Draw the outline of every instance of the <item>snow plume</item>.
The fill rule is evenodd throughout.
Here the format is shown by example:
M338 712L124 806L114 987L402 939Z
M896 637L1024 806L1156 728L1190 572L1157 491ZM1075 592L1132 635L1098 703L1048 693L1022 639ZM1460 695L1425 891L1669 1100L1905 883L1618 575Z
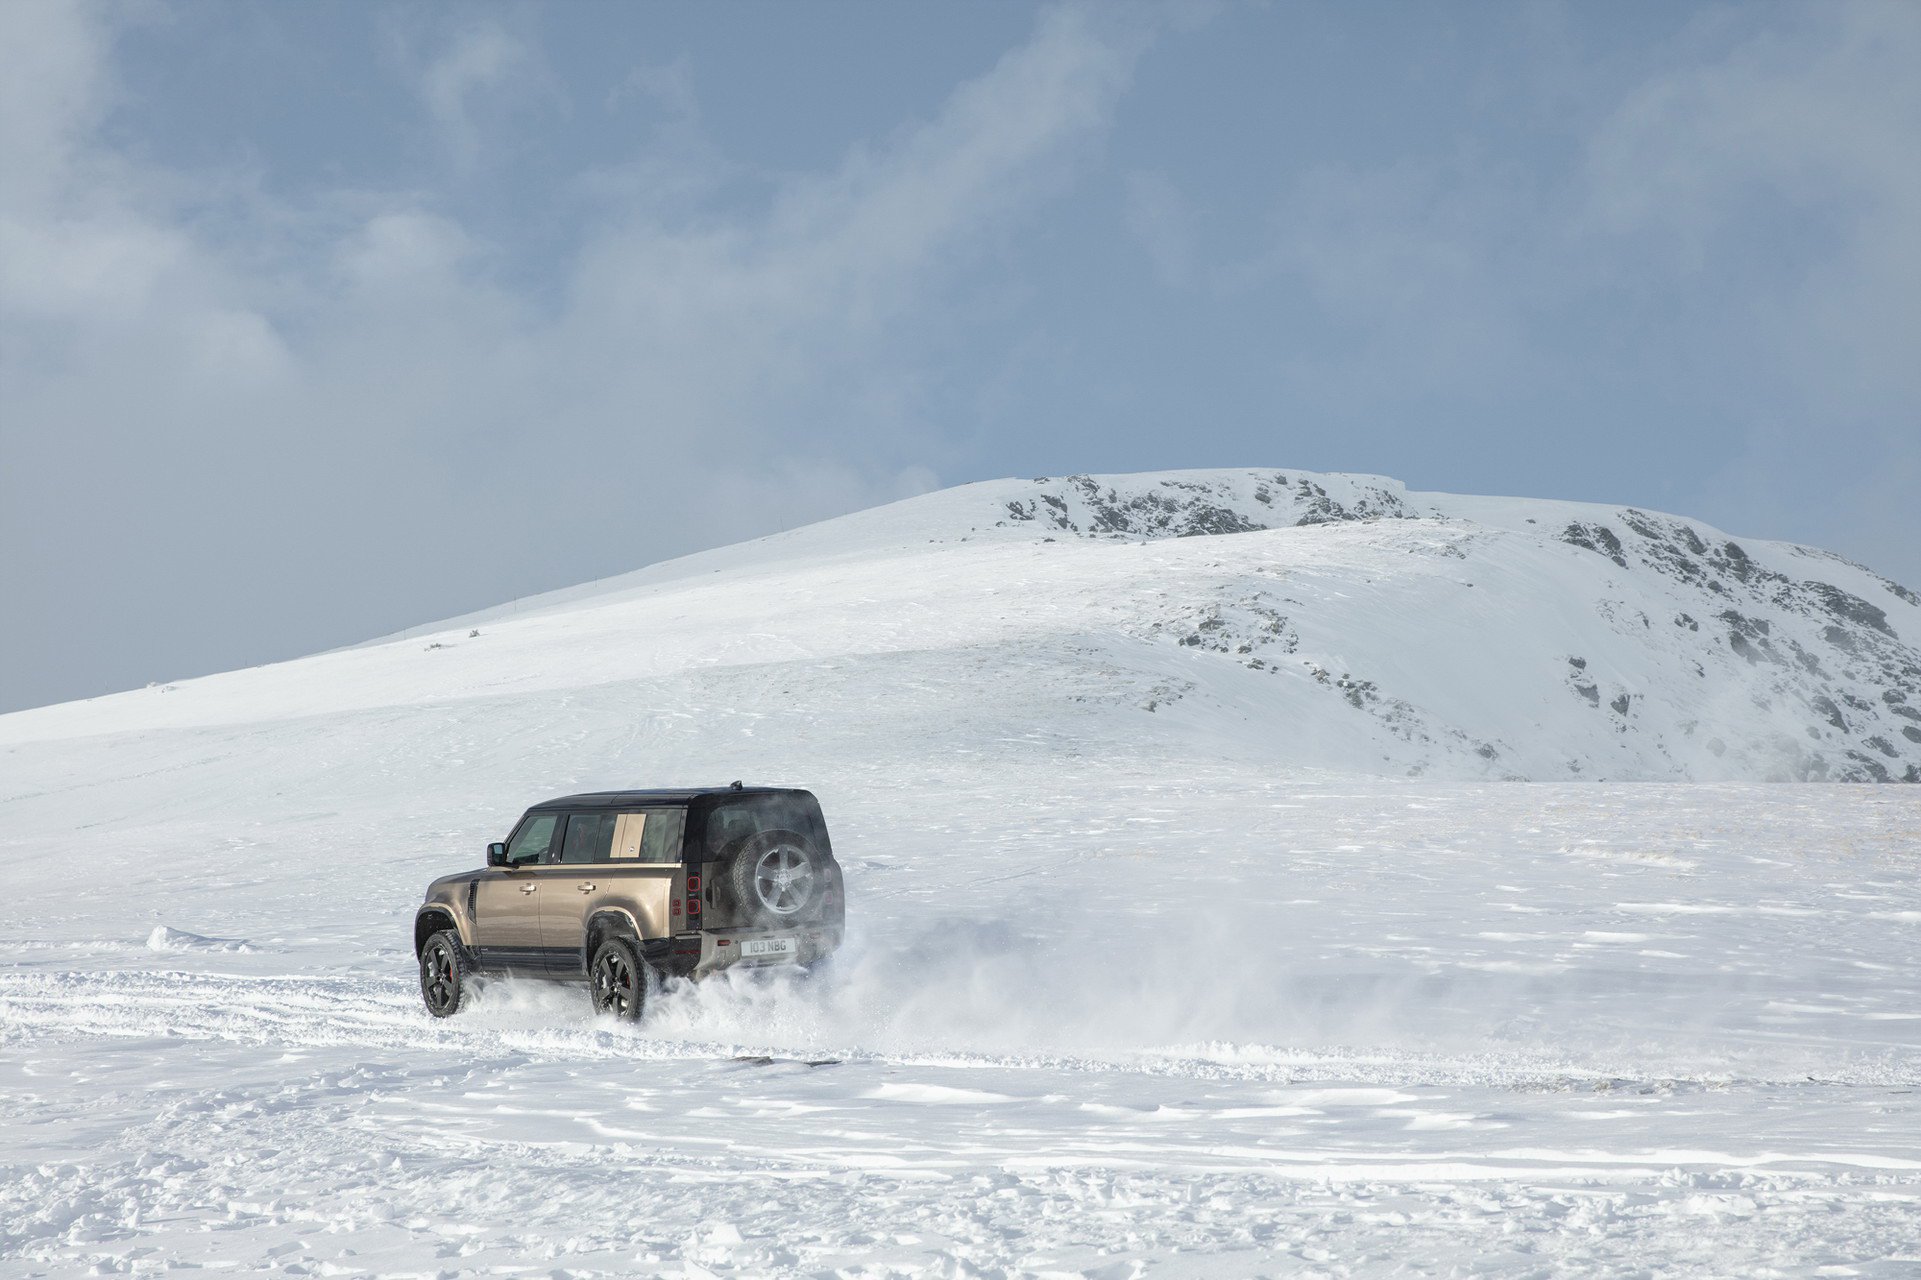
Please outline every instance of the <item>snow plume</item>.
M221 952L244 953L253 949L243 940L209 937L161 925L152 930L145 943L148 950L159 952Z
M1732 1047L1728 1034L1755 993L1740 982L1700 974L1572 973L1549 957L1487 966L1410 963L1404 955L1367 965L1348 958L1318 963L1298 947L1313 907L1213 912L1206 924L1143 935L1090 928L1084 917L1050 902L1029 905L1051 921L1044 933L1003 922L950 917L889 938L860 937L817 973L738 971L696 984L668 983L649 1010L646 1037L735 1044L739 1050L816 1057L874 1053L926 1061L1087 1062L1285 1079L1314 1078L1336 1068L1402 1082L1576 1075L1800 1079L1812 1059L1789 1048ZM1600 944L1623 948L1644 934L1598 931ZM1877 1080L1886 1074L1869 1055L1849 1067Z

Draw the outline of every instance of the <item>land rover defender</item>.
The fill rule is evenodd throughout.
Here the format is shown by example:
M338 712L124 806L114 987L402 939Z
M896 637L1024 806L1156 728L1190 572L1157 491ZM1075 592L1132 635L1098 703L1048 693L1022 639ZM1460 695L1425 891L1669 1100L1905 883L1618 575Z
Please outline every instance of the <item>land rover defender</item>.
M843 883L819 803L808 790L733 785L725 787L591 793L545 801L527 810L505 841L488 845L486 868L443 877L431 883L415 916L414 942L424 1003L434 1017L448 1017L463 1007L476 975L497 974L586 982L596 1011L633 1021L642 1015L650 975L698 977L723 968L813 963L839 947L844 931Z

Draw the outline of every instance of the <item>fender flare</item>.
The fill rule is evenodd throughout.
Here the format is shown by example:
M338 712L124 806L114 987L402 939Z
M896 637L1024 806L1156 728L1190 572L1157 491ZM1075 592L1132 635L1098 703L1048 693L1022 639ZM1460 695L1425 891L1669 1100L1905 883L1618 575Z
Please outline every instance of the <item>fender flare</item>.
M417 960L428 936L443 929L453 929L463 948L471 952L473 948L470 933L456 911L447 904L439 902L429 902L423 904L417 909L414 922L413 951Z
M638 950L644 940L644 935L631 911L623 907L606 906L596 910L586 921L581 946L581 965L583 974L591 963L593 950L607 937L623 937L633 941Z

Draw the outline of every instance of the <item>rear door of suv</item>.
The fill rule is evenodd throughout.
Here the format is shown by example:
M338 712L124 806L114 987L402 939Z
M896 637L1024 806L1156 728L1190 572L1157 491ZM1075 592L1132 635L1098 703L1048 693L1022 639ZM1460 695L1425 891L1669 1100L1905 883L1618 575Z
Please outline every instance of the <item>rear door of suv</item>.
M781 790L718 795L693 809L689 824L696 828L688 857L701 859L698 871L704 883L705 918L700 923L708 929L728 931L752 928L793 928L838 918L842 882L818 800L810 792ZM730 872L745 841L768 831L787 831L799 836L819 860L815 870L820 877L810 905L790 918L773 919L764 915L732 889Z

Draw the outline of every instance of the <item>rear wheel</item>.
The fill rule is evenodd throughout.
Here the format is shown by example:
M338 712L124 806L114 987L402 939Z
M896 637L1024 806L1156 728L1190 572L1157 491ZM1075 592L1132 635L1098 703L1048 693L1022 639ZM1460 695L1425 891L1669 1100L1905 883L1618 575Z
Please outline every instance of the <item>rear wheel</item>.
M454 930L441 930L429 936L420 953L420 978L423 1000L432 1017L442 1018L451 1016L459 1010L471 985L472 971L466 953Z
M645 968L632 944L622 938L609 938L597 947L590 965L590 989L595 1012L612 1015L624 1021L637 1021L641 1017L645 999Z

